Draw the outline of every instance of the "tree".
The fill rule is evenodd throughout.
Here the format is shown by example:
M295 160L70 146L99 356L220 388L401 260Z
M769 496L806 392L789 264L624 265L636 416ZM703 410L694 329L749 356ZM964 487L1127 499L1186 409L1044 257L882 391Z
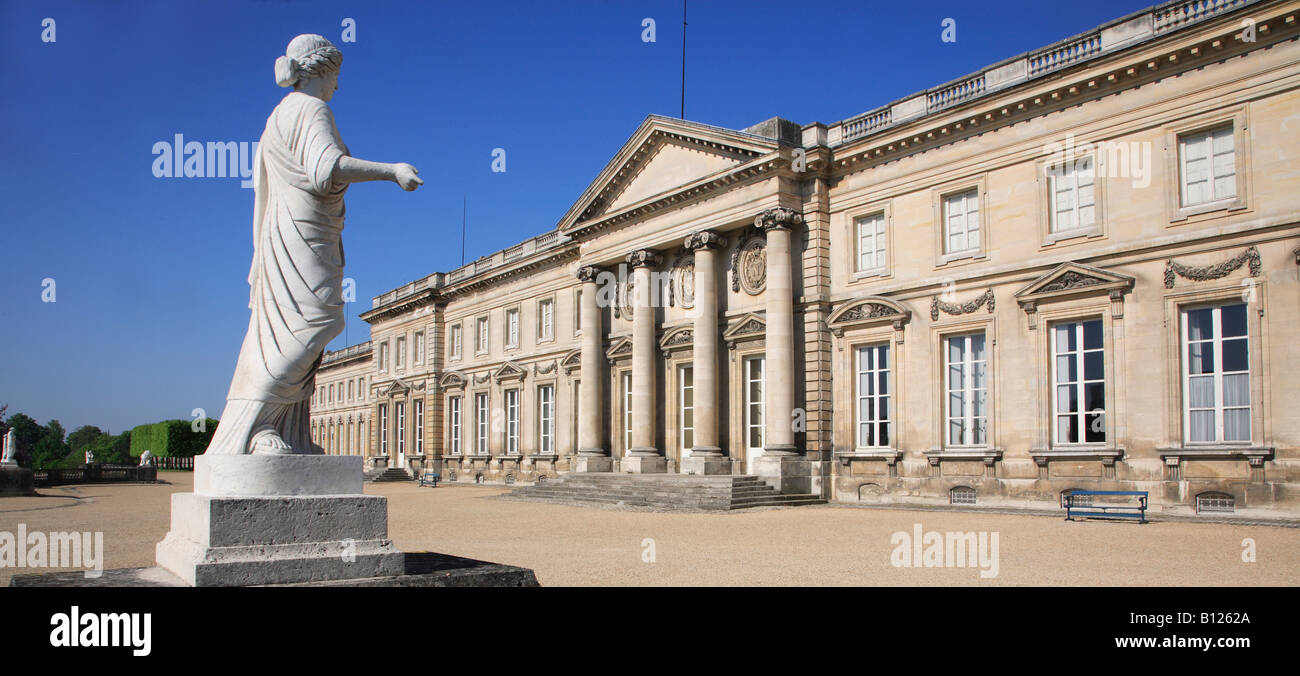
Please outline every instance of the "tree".
M65 440L65 430L59 421L55 419L50 421L44 428L44 432L33 448L33 467L38 468L48 468L59 467L70 454L70 449Z
M78 454L83 453L88 446L91 446L103 436L108 436L99 427L88 425L84 425L67 436L67 443L73 453Z
M13 429L15 435L16 449L16 456L20 464L25 467L33 467L33 457L37 444L45 435L46 429L29 416L17 412L6 420L6 426Z

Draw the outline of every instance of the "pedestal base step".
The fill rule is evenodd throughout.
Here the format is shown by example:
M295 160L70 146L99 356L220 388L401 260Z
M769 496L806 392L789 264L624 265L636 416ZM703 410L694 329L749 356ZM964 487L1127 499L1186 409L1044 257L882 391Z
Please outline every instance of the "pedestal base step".
M812 505L826 503L820 496L808 494L782 494L757 477L745 475L634 475L615 473L575 473L541 484L517 488L502 498L581 505L601 505L643 507L670 510L690 510L725 511L756 507Z
M404 572L399 575L302 583L258 585L276 587L307 586L390 587L539 587L535 574L530 569L429 552L405 553ZM160 567L105 570L99 578L86 578L83 572L72 572L14 576L10 582L10 587L189 587L184 581Z

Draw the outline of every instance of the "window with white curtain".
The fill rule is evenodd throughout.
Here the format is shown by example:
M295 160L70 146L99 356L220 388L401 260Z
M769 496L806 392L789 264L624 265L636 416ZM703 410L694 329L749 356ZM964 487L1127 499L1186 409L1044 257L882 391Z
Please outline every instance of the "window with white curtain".
M554 336L554 302L550 299L544 299L539 301L538 310L538 332L540 340L551 340Z
M972 189L964 192L948 195L943 198L944 224L944 253L949 254L979 251L980 246L981 226L978 189Z
M540 454L549 455L554 452L554 422L555 418L554 385L543 385L538 388L538 425Z
M380 427L379 439L380 443L380 455L388 455L388 410L386 404L379 404L378 409L378 423Z
M681 365L679 369L679 407L680 429L680 448L684 451L690 450L693 446L694 421L693 416L693 367L689 365Z
M856 219L857 272L878 270L886 268L886 224L883 212Z
M864 346L857 348L856 392L857 448L881 448L889 446L892 438L891 419L890 344L883 343L878 345Z
M1096 224L1096 214L1093 158L1089 156L1057 165L1048 169L1049 192L1051 205L1049 230L1052 234L1070 231L1092 229Z
M510 309L506 311L506 347L518 347L519 343L519 313L518 309Z
M1182 206L1191 206L1219 201L1236 197L1235 141L1233 127L1228 125L1192 133L1183 134L1178 137L1181 180Z
M422 399L416 399L413 404L414 424L414 450L417 455L423 454L424 450L423 445L424 429L424 403Z
M1248 442L1252 440L1249 342L1246 303L1184 309L1181 313L1181 333L1183 372L1183 410L1185 437L1190 443Z
M520 391L516 389L505 390L506 414L506 454L514 455L519 453L519 405Z
M949 446L983 446L988 444L988 366L985 335L981 333L952 336L945 338L946 354L946 416L947 422L946 441Z
M475 394L476 411L475 412L475 421L477 429L476 448L476 452L480 455L488 455L489 451L489 420L490 412L488 408L488 395L484 393Z
M457 456L461 455L462 411L462 398L458 396L449 398L448 407L448 415L449 441L450 455Z
M1106 439L1105 416L1105 359L1102 319L1091 320L1059 323L1052 326L1054 439L1054 444L1104 443Z

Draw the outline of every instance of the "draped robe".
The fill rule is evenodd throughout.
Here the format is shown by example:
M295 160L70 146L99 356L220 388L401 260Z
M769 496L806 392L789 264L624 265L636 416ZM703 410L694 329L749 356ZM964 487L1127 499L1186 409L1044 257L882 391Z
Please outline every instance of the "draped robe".
M295 453L321 453L321 449L310 441L309 417L315 374L325 346L344 329L342 288L344 257L341 238L344 221L344 194L348 184L332 179L340 157L349 154L337 131L331 111L324 101L295 91L287 95L270 115L257 148L255 165L254 254L249 275L251 315L220 424L206 452L217 454L251 453L250 442L257 431L271 426Z

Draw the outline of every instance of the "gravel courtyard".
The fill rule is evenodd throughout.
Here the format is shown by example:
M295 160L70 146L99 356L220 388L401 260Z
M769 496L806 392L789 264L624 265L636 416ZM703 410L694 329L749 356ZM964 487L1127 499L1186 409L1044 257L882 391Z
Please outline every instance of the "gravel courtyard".
M389 497L390 537L404 551L434 551L532 568L542 585L1203 585L1300 585L1300 528L1181 523L1066 522L1059 518L1011 515L868 509L828 506L752 510L726 514L670 513L584 508L493 499L507 490L502 487L458 486L420 488L413 483L366 484L366 493ZM0 531L16 532L20 523L31 531L104 531L105 568L152 566L155 545L168 531L170 493L191 490L192 473L162 472L163 485L92 485L43 489L39 497L0 497ZM979 568L906 568L891 566L892 536L900 531L910 535L918 522L924 531L985 531L998 534L997 577L981 578ZM1242 561L1244 538L1254 539L1256 562ZM6 585L16 569L0 567L0 586Z

